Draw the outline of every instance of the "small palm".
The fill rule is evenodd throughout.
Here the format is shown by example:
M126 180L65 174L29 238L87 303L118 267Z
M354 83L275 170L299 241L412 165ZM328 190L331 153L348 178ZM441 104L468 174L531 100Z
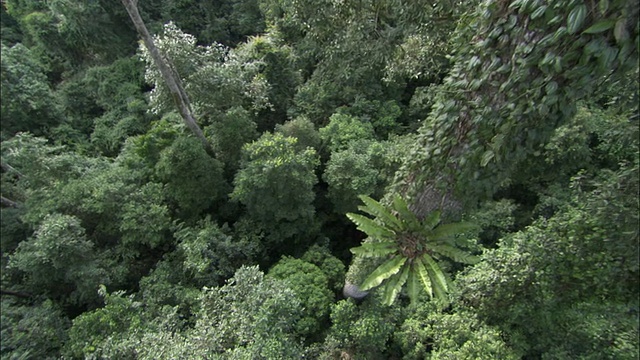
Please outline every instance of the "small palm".
M440 211L431 212L423 221L418 220L414 213L408 209L406 201L399 196L395 197L391 208L392 212L378 202L366 196L360 196L365 205L359 206L360 210L375 217L375 220L359 214L348 213L347 217L357 225L359 230L363 231L376 242L365 243L351 250L355 255L365 257L384 257L388 258L367 277L360 286L361 290L367 290L376 287L386 281L384 292L384 303L391 305L406 282L409 295L413 302L417 297L420 289L424 288L431 298L435 297L445 299L450 287L443 271L433 257L443 255L457 262L472 264L479 259L456 247L455 240L456 235L472 229L475 225L464 222L439 225L440 221Z

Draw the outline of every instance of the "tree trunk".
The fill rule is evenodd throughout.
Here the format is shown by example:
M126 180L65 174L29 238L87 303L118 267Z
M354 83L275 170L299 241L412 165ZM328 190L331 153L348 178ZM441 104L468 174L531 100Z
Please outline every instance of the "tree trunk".
M186 125L196 136L201 142L204 147L206 152L213 157L215 154L209 142L198 125L193 114L188 96L181 84L179 76L175 71L168 63L168 59L163 58L155 44L140 15L137 6L137 0L121 0L134 24L136 29L142 38L145 45L149 51L164 80L168 87L173 98Z
M413 202L412 210L420 217L434 210L455 214L492 197L499 188L506 186L526 172L527 167L538 158L556 129L575 115L576 103L600 90L600 84L607 78L614 79L628 76L638 65L638 15L640 7L636 2L612 1L606 12L601 11L596 2L555 1L552 13L571 14L571 23L551 22L531 11L520 9L527 3L492 0L481 4L476 12L471 14L470 25L459 27L456 37L464 39L453 59L454 64L445 81L438 89L440 96L418 133L417 140L398 173L393 191L406 194ZM615 24L605 31L592 29L604 23ZM547 6L537 5L538 9L545 10Z

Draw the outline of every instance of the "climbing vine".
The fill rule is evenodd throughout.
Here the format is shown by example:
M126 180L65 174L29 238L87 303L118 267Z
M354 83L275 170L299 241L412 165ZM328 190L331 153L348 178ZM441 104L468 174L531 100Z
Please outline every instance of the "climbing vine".
M568 0L554 1L528 0L513 1L493 0L479 7L476 13L462 20L456 34L461 40L454 58L455 65L438 92L435 105L419 132L419 140L409 155L397 178L396 187L417 196L416 210L423 215L437 208L453 209L460 204L450 198L461 199L468 205L490 196L499 188L508 184L513 173L528 159L541 155L542 148L557 127L575 114L575 102L596 91L599 85L610 77L621 75L638 63L638 3L622 1L586 1Z

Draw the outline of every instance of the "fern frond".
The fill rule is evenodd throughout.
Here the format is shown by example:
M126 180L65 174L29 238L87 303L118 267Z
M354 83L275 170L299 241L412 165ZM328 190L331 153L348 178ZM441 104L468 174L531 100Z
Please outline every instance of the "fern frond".
M351 248L350 251L355 255L365 257L382 257L393 253L398 250L397 245L393 242L381 242L377 243L363 243L360 247Z
M402 226L400 221L383 206L383 205L369 197L364 195L360 195L359 197L363 202L366 206L359 206L358 209L371 215L376 217L382 221L388 227L394 230L398 231L402 229Z
M420 290L420 281L418 273L417 275L417 270L413 262L410 267L411 267L407 281L407 291L412 304L416 304Z
M434 286L434 291L436 286L440 286L445 293L448 291L448 283L446 278L441 268L433 259L429 254L425 254L419 258L423 264L424 264L429 274Z
M434 293L436 298L438 298L446 302L448 302L447 290L443 289L439 282L434 279L434 275L430 273L429 275L431 278L433 286Z
M424 288L428 295L433 299L433 293L432 289L431 280L427 271L424 265L419 258L416 258L413 263L413 268L416 274L417 274L417 278L421 281Z
M475 224L467 222L460 222L458 223L451 223L438 226L431 234L433 240L438 240L445 239L458 234L477 228Z
M398 272L402 266L406 262L407 258L402 256L395 256L395 257L387 261L374 270L363 282L360 287L363 291L368 290L381 284L382 282Z
M479 258L464 251L449 245L443 244L437 245L430 245L429 248L434 251L447 257L455 261L456 262L470 264L474 264L478 262Z
M345 214L352 222L356 224L358 229L366 234L371 237L377 239L392 239L395 237L395 233L382 225L378 224L374 220L362 215L358 214L350 213Z
M422 230L422 225L415 215L408 207L407 202L399 195L395 195L393 202L393 207L398 213L401 220L410 231L418 232Z
M423 227L427 229L428 230L430 230L437 226L440 221L441 212L438 210L430 212L423 221Z
M409 268L411 267L405 264L402 271L399 276L395 276L390 278L386 286L383 299L383 303L387 305L392 305L396 298L402 287L406 283L409 273Z

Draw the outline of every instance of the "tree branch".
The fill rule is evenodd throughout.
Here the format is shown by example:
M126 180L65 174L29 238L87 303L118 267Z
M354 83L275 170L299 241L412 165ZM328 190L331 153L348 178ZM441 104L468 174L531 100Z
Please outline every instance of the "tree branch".
M10 165L3 162L1 162L0 165L1 169L8 172L12 172L16 173L19 177L23 177L24 176L21 172L14 168Z
M4 196L0 196L0 203L5 206L9 207L18 208L22 205L21 204L6 198Z
M137 6L137 0L121 0L127 11L137 31L141 37L153 60L169 89L171 94L186 125L196 136L201 142L207 153L213 157L215 154L211 145L202 132L196 121L191 108L189 99L179 80L179 76L172 68L163 57L158 49L155 45L152 37L145 25L139 13Z
M0 289L0 295L8 295L27 299L32 297L32 295L27 293L20 292L8 290Z

